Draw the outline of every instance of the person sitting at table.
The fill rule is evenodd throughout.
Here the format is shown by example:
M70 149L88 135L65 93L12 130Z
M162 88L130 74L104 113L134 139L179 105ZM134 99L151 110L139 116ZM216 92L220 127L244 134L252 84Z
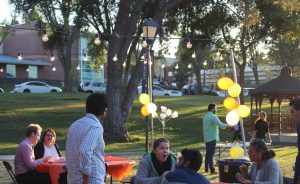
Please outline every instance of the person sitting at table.
M32 145L36 144L39 140L42 129L39 124L30 124L27 128L26 133L26 137L19 145L16 151L15 160L14 159L16 177L18 184L51 184L51 181L49 175L44 173L40 173L35 170L36 167L41 164L48 161L49 157L44 157L40 159L35 160L34 151L33 153Z
M176 184L180 183L189 184L210 184L210 182L202 175L198 173L197 173L200 168L202 164L202 157L201 153L197 150L193 149L183 149L181 152L181 157L180 157L178 162L176 165L176 170L174 171L170 171L163 179L162 184Z
M44 131L39 142L38 142L34 148L34 150L35 158L38 159L49 156L52 157L61 157L60 151L58 145L55 143L56 139L56 134L54 130L50 128L49 128L45 131Z
M269 142L273 142L272 141L269 131L269 124L266 119L267 119L267 114L263 111L262 110L259 114L259 116L256 120L255 122L254 137L256 139L264 139L262 140L266 141L266 136L267 134L268 140Z
M283 184L283 179L281 170L277 162L273 159L275 155L274 151L268 149L266 144L263 140L259 139L255 139L250 142L248 153L250 159L253 163L251 167L250 171L248 174L248 169L246 165L241 165L239 169L240 169L241 174L237 174L236 177L239 181L242 184L258 184L262 183L267 184Z
M145 154L141 160L138 167L136 177L135 175L134 182L136 184L160 184L163 178L169 171L173 171L175 169L176 161L177 161L176 157L171 154L170 155L169 148L170 145L168 140L164 138L160 138L160 139L155 140L153 144L152 152L148 153Z

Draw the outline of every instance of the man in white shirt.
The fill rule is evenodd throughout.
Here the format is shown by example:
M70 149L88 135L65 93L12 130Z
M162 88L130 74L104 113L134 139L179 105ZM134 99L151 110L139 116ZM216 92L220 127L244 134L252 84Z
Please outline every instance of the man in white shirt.
M95 93L89 96L86 101L86 110L87 114L83 117L73 123L70 127L68 131L66 145L66 153L68 176L67 180L69 184L104 184L104 179L106 172L105 168L104 153L105 143L103 137L103 128L100 122L105 117L107 108L107 100L104 94Z

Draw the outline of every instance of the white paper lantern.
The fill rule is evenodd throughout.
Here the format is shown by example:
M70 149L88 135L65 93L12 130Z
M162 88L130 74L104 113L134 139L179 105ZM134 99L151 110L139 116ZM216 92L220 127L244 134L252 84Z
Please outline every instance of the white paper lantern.
M152 113L156 112L157 108L157 106L153 103L149 103L147 106L147 108L148 112L152 114Z
M158 115L155 111L153 114L152 112L152 117L155 118L159 117L158 116Z
M167 117L165 113L161 113L160 115L160 119L163 120Z
M171 116L171 118L177 118L178 116L178 112L176 111L175 110Z
M167 109L167 107L163 106L161 106L161 112L166 113Z
M171 116L172 112L172 110L171 109L167 109L166 114L167 116Z
M228 125L233 126L237 124L238 124L238 123L240 119L239 115L236 109L235 109L231 111L227 114L226 119L226 121Z

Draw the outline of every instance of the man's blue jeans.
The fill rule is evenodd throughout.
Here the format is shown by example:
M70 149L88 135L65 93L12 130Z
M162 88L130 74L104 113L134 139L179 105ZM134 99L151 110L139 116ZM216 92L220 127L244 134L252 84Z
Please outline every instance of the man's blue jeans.
M206 148L205 163L205 172L209 172L208 171L210 168L210 172L213 173L215 172L214 163L214 159L216 144L216 140L214 140L212 141L204 143L206 144Z

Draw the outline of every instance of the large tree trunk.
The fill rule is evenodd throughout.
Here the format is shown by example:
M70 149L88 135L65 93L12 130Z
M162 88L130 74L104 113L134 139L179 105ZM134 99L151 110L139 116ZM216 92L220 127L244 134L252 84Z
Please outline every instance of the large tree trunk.
M258 68L257 64L253 64L253 68L252 68L255 80L255 83L257 87L259 84L258 70Z
M108 94L108 109L104 124L105 134L106 141L129 141L130 139L126 123L130 114L137 86L141 78L143 62L138 59L127 86L122 89L122 74L123 76L122 64L126 57L127 51L132 41L132 37L137 29L137 23L144 5L144 1L137 0L135 3L133 12L129 12L129 7L131 4L126 1L120 1L118 13L113 34L116 36L109 40L108 59L108 83L107 88ZM157 4L153 19L157 21L160 26L164 17L166 12L175 7L187 1L188 0L174 0L170 2L166 0L160 0ZM111 60L115 53L118 53L119 60L115 62ZM117 35L126 36L124 37L118 37Z

